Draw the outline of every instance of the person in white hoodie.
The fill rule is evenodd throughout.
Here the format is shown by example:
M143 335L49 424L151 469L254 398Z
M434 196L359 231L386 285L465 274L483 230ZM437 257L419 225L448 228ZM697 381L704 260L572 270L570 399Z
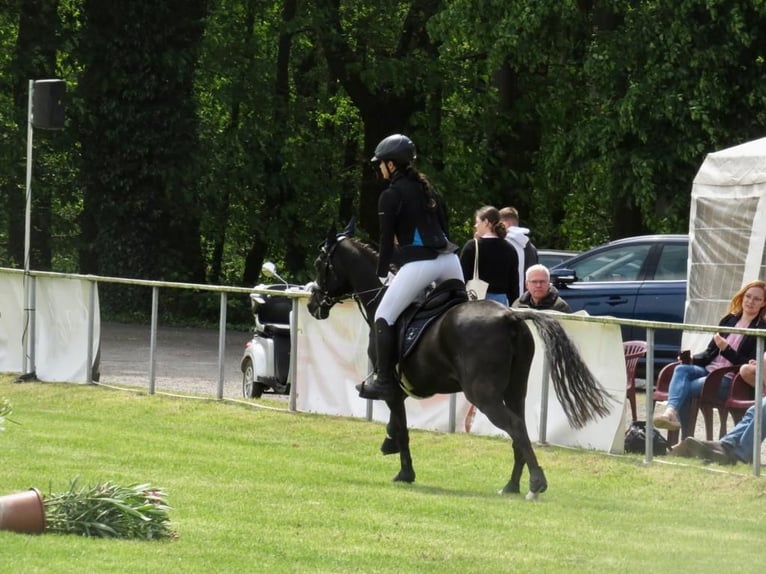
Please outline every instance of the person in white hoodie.
M520 282L519 289L519 293L523 293L525 289L524 282L525 272L529 267L538 263L537 249L530 241L528 236L530 229L519 226L519 215L517 209L513 207L505 207L500 210L501 220L505 223L507 230L506 239L516 250L518 257L519 265L518 274Z

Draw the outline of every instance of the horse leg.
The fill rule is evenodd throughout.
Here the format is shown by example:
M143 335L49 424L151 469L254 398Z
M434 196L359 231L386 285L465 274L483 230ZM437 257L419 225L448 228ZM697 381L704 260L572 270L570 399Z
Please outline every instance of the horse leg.
M398 444L394 437L390 421L388 422L386 429L386 435L381 445L380 450L383 455L387 455L399 453L400 451Z
M516 494L520 493L520 480L525 464L523 454L520 448L518 448L514 443L513 448L514 462L510 479L503 489L501 490L501 494Z
M383 445L385 446L390 437L392 443L397 450L392 452L399 452L400 456L400 470L393 480L395 482L405 482L412 483L415 479L415 472L413 467L409 445L409 434L407 426L406 413L404 401L404 397L395 400L387 401L386 402L390 410L390 417L387 426L387 431L388 435Z
M514 436L510 435L513 440L514 463L510 479L501 492L506 493L520 493L520 481L526 459L530 475L527 499L534 499L541 493L547 491L547 481L542 469L538 464L528 436L525 415L525 405L528 383L528 378L534 353L534 341L527 329L518 329L515 336L513 358L511 364L509 383L503 394L504 403L508 410L520 421L523 434L523 441L527 444L531 459L527 455ZM528 462L534 459L534 465Z
M519 482L525 462L530 472L528 499L536 498L540 493L547 491L547 483L543 471L538 462L528 435L524 419L513 412L503 403L499 401L488 405L477 405L494 425L507 432L513 441L514 461L514 466L511 478L504 488L499 492L503 494L519 492Z
M511 377L511 383L507 388L504 397L506 407L523 421L525 421L525 401L527 381L524 377L514 376L518 371L515 370ZM513 494L520 493L520 482L525 463L524 454L521 448L513 440L513 446L514 462L510 479L501 492L503 494ZM534 480L537 483L540 479L530 471L530 481Z

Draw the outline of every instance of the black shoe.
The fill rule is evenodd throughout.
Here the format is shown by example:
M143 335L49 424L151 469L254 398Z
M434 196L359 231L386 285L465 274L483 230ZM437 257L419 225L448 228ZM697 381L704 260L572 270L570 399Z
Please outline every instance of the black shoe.
M361 398L376 400L392 400L398 397L398 389L392 384L386 384L377 381L370 383L362 383L355 386Z
M375 321L374 328L371 332L371 345L374 345L377 377L372 383L364 382L356 386L361 398L377 400L393 400L399 396L399 391L394 372L396 361L395 334L394 328L387 323L385 319L380 318Z
M717 441L702 441L692 437L687 437L688 448L692 455L698 458L711 461L723 465L733 465L737 463L737 458L734 454L730 445Z

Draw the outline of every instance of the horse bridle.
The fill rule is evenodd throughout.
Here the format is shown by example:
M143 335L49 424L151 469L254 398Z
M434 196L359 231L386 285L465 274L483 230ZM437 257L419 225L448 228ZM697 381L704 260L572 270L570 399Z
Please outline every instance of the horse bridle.
M341 236L328 248L325 241L320 247L321 259L324 265L321 269L317 269L317 278L311 290L318 293L317 302L320 307L328 310L338 303L352 298L357 304L362 315L365 321L368 322L368 317L366 308L359 296L367 293L376 292L375 298L386 288L383 286L361 291L352 290L352 292L334 296L330 295L326 290L326 280L328 275L335 276L332 258L335 250L342 240L347 238L345 236Z

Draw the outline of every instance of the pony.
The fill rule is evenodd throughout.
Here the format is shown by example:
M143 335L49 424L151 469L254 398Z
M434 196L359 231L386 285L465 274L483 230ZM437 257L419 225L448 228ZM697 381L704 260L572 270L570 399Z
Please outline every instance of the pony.
M400 469L393 481L412 483L416 477L411 455L404 399L409 396L420 398L460 392L497 427L507 433L512 440L514 460L511 475L500 494L520 494L520 482L525 463L529 471L529 488L526 499L534 499L547 490L547 480L533 450L525 422L525 400L531 363L535 352L535 343L526 319L534 324L548 352L551 378L556 395L571 425L578 429L594 418L607 416L611 398L585 364L576 347L553 315L531 310L510 309L493 301L467 301L462 282L457 282L463 292L463 298L433 320L419 337L412 351L399 357L400 395L386 402L391 414L386 428L387 435L381 447L383 454L400 454ZM316 319L326 319L336 302L350 298L356 301L369 327L373 327L375 311L383 288L376 272L378 255L372 248L354 238L354 220L339 235L331 228L314 263L316 274L308 304L309 313Z

